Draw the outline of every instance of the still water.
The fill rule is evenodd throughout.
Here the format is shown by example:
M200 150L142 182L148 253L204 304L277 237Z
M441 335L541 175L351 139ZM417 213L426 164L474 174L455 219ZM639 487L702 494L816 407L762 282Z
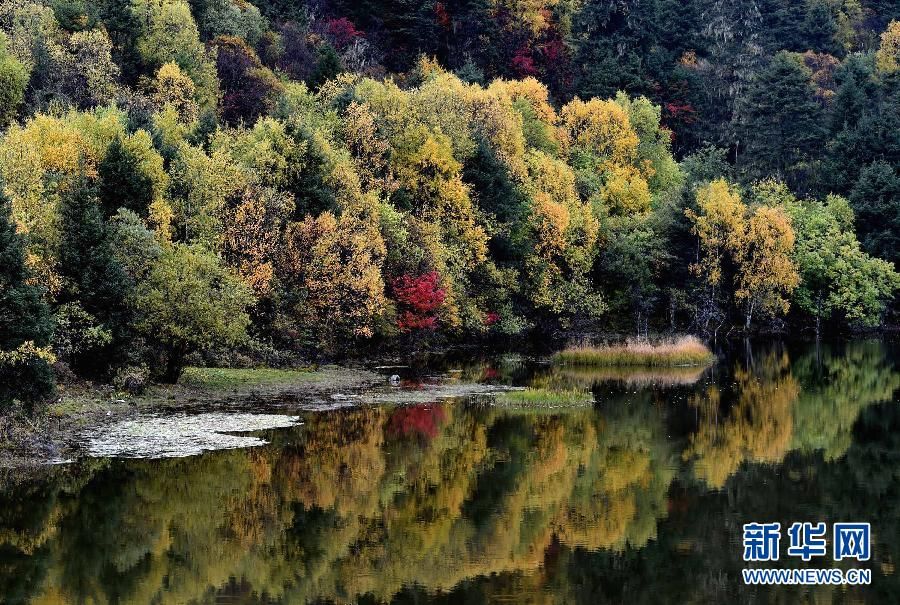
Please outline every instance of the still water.
M157 461L99 457L52 468L0 486L0 604L22 604L502 603L900 603L900 377L896 344L867 341L825 345L740 347L708 371L569 371L514 357L445 365L443 383L511 384L564 392L591 391L594 404L526 407L496 404L489 394L402 405L362 405L313 412L287 402L282 411L299 416L304 424L258 433L269 445ZM866 521L872 523L872 559L856 566L873 570L870 587L745 587L742 580L742 523L778 520L784 528L796 521ZM825 557L807 564L782 555L777 567L849 567ZM403 388L413 391L422 387L412 379Z

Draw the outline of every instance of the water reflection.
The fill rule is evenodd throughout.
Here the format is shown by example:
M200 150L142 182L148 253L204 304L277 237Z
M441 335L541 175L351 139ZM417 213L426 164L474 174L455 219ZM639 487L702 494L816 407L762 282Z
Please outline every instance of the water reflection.
M598 403L593 408L525 413L465 400L397 407L371 406L305 415L303 427L266 434L270 446L251 450L223 451L186 459L153 461L98 460L52 470L29 481L8 481L0 496L0 603L224 603L385 602L646 603L895 601L900 585L894 572L900 531L900 405L893 399L900 382L891 347L877 341L795 351L779 345L753 350L705 372L646 373L572 372L509 360L466 367L463 378L524 384L541 389L591 388ZM739 524L753 520L815 520L871 520L875 531L874 584L866 590L744 591L740 583Z

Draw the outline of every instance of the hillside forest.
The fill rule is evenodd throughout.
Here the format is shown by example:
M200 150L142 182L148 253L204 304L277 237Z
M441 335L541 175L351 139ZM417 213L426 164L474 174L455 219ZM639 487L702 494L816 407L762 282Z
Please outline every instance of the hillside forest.
M35 402L49 396L60 368L81 378L104 381L129 368L141 368L158 381L174 382L191 362L284 364L458 344L690 332L707 338L764 332L813 336L896 326L900 229L900 3L890 0L354 0L0 0L0 402Z

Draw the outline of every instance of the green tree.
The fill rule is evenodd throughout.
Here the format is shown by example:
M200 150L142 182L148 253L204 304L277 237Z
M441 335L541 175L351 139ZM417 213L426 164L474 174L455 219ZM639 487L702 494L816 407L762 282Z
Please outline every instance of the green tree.
M75 332L58 331L54 341L58 345L65 343L66 360L78 371L90 375L100 375L109 370L110 366L122 360L123 348L128 338L130 317L126 303L128 284L125 272L115 258L101 207L94 187L83 178L70 183L61 200L61 239L59 249L59 265L64 287L56 300L63 305L57 312L66 321Z
M103 23L112 42L112 57L116 64L120 67L123 80L130 84L137 83L143 62L137 47L138 38L141 33L141 22L139 16L133 9L133 0L100 0L98 10L99 17Z
M144 64L154 70L169 62L176 62L195 83L198 103L205 108L215 107L218 97L218 84L215 67L199 37L199 32L186 0L134 0L132 10L144 24L137 42L137 49Z
M107 216L114 214L121 206L146 217L153 198L153 181L140 170L139 159L125 145L121 137L117 137L109 147L106 154L98 166L98 174L100 181L98 190L99 200Z
M24 65L8 52L5 33L0 32L0 128L4 128L8 123L16 117L19 107L23 102L26 86L28 82L28 73Z
M158 347L165 359L165 364L160 373L160 378L166 383L176 383L183 370L186 355L195 351L219 345L235 345L245 339L249 318L246 310L253 300L248 288L210 252L200 245L175 244L165 244L158 259L151 265L146 279L137 284L131 301L137 316L136 327L148 341Z
M52 327L49 311L39 288L30 282L25 260L24 246L10 215L9 201L0 192L0 413L13 400L21 400L30 403L49 395L53 389L53 375L48 363L52 358L45 347L49 344Z
M318 59L314 70L309 79L309 84L314 87L318 87L327 81L334 79L343 69L341 62L340 57L334 48L329 44L324 44L320 49L318 53Z
M864 168L850 194L850 200L857 217L857 228L862 244L869 253L894 263L895 267L900 267L900 179L896 167L884 161L877 161Z
M796 234L794 258L801 276L800 284L792 297L800 309L814 318L816 334L820 334L822 322L837 316L850 323L874 326L881 320L887 304L900 284L900 278L888 262L871 257L863 252L852 229L852 213L846 200L836 196L830 196L825 203L817 201L798 201L790 197L785 205Z
M810 71L796 56L782 51L776 55L765 69L756 77L741 102L739 113L741 144L738 154L739 166L743 174L750 179L758 179L770 176L784 180L794 189L806 189L815 169L815 162L824 140L824 121L821 108L815 100Z
M628 311L634 317L636 333L640 336L649 333L649 317L660 298L660 279L671 259L665 248L666 241L654 230L653 221L641 216L610 219L608 237L598 261L602 275L600 283L609 284L612 295L608 297L611 311Z

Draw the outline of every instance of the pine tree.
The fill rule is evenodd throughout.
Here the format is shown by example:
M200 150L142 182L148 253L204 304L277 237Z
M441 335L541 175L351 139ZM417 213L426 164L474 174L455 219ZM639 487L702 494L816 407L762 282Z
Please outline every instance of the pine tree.
M748 178L757 179L773 176L785 180L796 190L803 190L810 179L813 161L821 149L825 135L822 110L814 98L814 90L810 82L811 72L792 54L783 52L776 55L767 68L763 70L753 82L742 101L739 110L742 149L739 150L739 166Z
M64 286L58 300L62 304L77 305L79 318L83 318L85 313L97 323L90 328L91 339L82 339L81 346L74 347L70 361L75 370L87 375L99 375L109 370L111 365L120 360L128 328L128 311L125 300L129 287L128 278L120 264L116 261L108 235L101 207L94 190L84 179L73 185L63 196L61 207L62 238L59 257Z
M98 167L100 182L98 189L99 198L106 216L112 216L121 207L131 210L143 217L147 217L149 207L152 201L154 184L150 178L140 170L139 159L124 144L121 137L117 137L109 147L105 156Z
M46 396L53 391L53 375L46 358L37 353L36 348L48 346L52 331L52 325L48 308L41 295L40 289L29 283L22 241L11 219L9 205L5 197L0 192L0 410L12 400L17 399L31 403Z
M878 161L864 168L850 195L851 202L856 215L859 238L867 252L875 256L894 263L895 267L900 267L900 179L895 168L887 162Z
M137 41L142 29L141 21L135 13L133 9L131 0L104 0L100 6L99 15L113 44L113 58L120 69L124 81L131 84L136 83L143 67L141 58L137 48Z

